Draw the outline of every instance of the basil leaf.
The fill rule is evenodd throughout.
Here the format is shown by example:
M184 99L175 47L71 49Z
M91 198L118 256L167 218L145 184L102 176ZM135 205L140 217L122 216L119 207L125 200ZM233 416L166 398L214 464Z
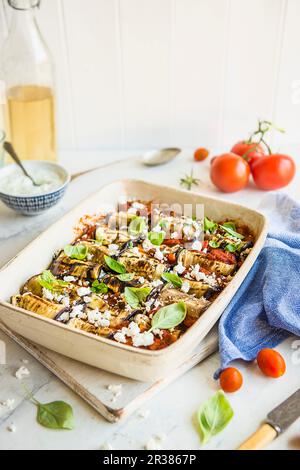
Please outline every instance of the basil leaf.
M220 246L220 242L219 242L215 240L210 240L209 242L209 246L213 248L219 248Z
M88 253L88 249L87 246L78 244L80 245L69 245L65 246L64 251L65 254L72 259L82 260L86 259Z
M201 437L203 443L207 443L213 435L214 436L223 430L228 424L232 418L234 414L230 404L222 391L218 391L215 395L202 404L199 409L197 414L199 429Z
M93 293L97 293L106 294L108 291L108 287L105 283L101 282L101 283L97 280L95 280L92 284L91 290Z
M231 253L233 253L237 251L238 249L238 245L232 244L227 244L225 248L225 250Z
M152 244L156 246L160 246L163 242L165 238L165 232L163 231L159 232L151 232L148 234L148 238Z
M181 301L182 302L175 303L162 308L155 313L153 317L150 331L157 329L170 329L175 327L179 325L185 319L186 315L186 307L185 303Z
M218 226L218 224L213 221L209 220L206 216L204 219L204 230L205 232L208 231L211 233L215 232Z
M113 271L119 274L123 274L126 273L126 269L125 266L114 259L110 257L105 255L104 258L105 261L108 267Z
M126 301L132 308L137 308L141 305L139 304L144 303L151 291L151 287L140 288L126 287L124 293Z
M134 279L134 273L126 273L124 274L119 274L117 277L120 281L125 282L126 282L130 281Z
M181 288L183 283L182 279L176 274L170 273L164 273L162 276L163 279L168 282L172 283L174 287Z
M224 223L224 225L220 225L221 230L222 229L232 236L236 238L243 239L244 239L244 236L238 233L230 227L225 225Z
M229 228L234 231L236 231L236 226L234 222L226 222L222 225L225 227Z
M146 227L146 222L144 218L139 216L137 217L135 217L131 222L128 229L130 235L133 236L137 236L143 232Z
M37 408L37 419L38 423L47 428L54 429L65 429L70 430L74 429L74 418L73 411L72 407L68 404L62 401L57 401L50 403L46 404L42 404L36 401L35 400Z
M51 291L56 290L60 290L68 285L68 282L63 281L58 279L48 270L46 270L37 279L40 285L45 288Z

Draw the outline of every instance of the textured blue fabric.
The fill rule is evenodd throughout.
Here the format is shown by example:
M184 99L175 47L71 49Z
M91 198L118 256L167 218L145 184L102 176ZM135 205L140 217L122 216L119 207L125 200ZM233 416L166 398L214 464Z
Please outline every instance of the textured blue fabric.
M267 215L269 222L269 233L265 245L253 267L221 318L219 326L219 344L221 360L221 368L216 372L215 377L235 359L242 359L250 362L255 359L259 350L265 347L275 347L292 333L300 337L300 205L284 194L269 194L259 209Z

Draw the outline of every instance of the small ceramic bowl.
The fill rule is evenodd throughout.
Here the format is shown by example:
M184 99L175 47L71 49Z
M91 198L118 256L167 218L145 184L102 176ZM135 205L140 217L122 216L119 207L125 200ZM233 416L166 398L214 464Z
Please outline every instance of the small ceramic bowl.
M25 215L32 216L40 214L48 210L57 204L61 200L64 195L70 181L70 175L63 167L55 163L43 161L26 161L24 164L30 175L30 170L39 169L48 170L57 174L60 178L62 182L60 186L56 189L46 193L35 195L23 196L25 195L13 195L0 191L0 200L8 207L18 213ZM14 172L16 168L16 164L12 164L5 167L0 170L0 187L2 178L8 177L10 173Z

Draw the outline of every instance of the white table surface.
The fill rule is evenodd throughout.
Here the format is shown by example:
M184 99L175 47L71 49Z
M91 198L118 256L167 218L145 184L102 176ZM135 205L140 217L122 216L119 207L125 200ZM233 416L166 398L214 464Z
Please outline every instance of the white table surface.
M0 366L0 402L10 399L15 400L12 410L0 406L0 449L100 449L105 442L109 442L115 449L142 449L150 438L158 435L163 437L162 449L234 449L257 428L268 412L299 388L300 354L293 349L295 338L290 339L278 347L287 361L287 374L279 380L268 379L262 375L254 364L237 364L244 376L244 387L238 393L229 395L229 399L235 412L234 418L228 427L203 448L193 425L193 415L201 403L215 393L219 385L211 378L219 363L219 358L216 354L186 374L150 401L146 407L151 413L146 420L137 414L122 422L113 425L107 422L15 343L0 333L0 340L5 341L7 348L7 364ZM0 267L65 212L106 182L121 178L139 178L163 184L177 186L180 177L194 166L195 176L201 180L199 192L219 196L257 208L265 194L252 187L236 194L220 195L209 181L209 162L193 164L192 153L186 150L175 162L163 167L151 169L143 167L137 161L127 160L134 155L138 156L140 152L65 152L61 157L61 162L74 173L84 169L121 160L122 162L74 181L62 203L50 212L37 218L28 218L15 215L0 204ZM26 358L29 362L26 366L30 371L30 376L24 380L40 402L64 400L73 405L76 419L76 428L72 431L54 431L43 428L37 424L35 407L25 399L21 383L13 376ZM300 449L300 419L271 445L268 449ZM300 180L299 175L286 191L295 198L300 199ZM7 428L13 423L17 430L12 434ZM293 153L299 154L299 149L293 149Z

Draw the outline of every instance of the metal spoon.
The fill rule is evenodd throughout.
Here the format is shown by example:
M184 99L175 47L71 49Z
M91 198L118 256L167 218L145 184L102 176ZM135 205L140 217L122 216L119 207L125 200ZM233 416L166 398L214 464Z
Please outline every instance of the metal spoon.
M166 148L147 152L143 155L142 159L142 163L147 166L157 166L165 164L174 159L181 151L181 149L177 148Z
M32 181L33 185L37 187L41 186L41 185L35 182L33 178L29 175L27 171L23 165L20 159L16 153L11 143L9 142L4 142L3 147L5 150L17 164L21 169L25 175L27 177Z

